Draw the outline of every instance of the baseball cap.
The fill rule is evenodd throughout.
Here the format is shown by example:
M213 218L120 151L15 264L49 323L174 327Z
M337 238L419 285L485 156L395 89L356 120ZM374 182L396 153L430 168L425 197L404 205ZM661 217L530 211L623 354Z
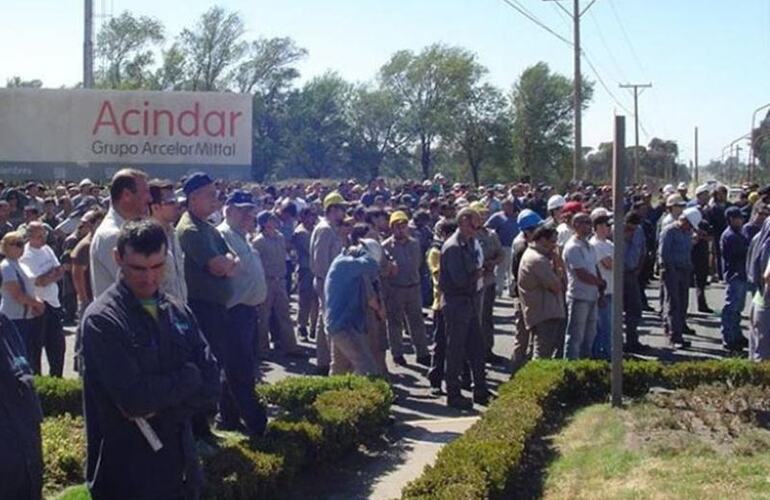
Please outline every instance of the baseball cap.
M378 263L380 263L382 259L383 255L383 251L381 245L374 239L365 238L360 240L360 242L366 250L369 255Z
M262 210L257 216L257 222L259 226L263 226L272 218L276 218L275 214L272 212L268 210Z
M739 218L737 217L743 218L744 216L742 211L737 207L733 206L725 210L725 217L729 219L730 218Z
M583 212L583 206L581 202L572 201L566 203L563 207L563 213L576 213Z
M241 208L250 208L256 206L251 193L241 190L236 190L231 193L226 200L225 204L229 206L233 206Z
M694 228L698 228L702 219L702 215L700 211L697 207L689 207L683 211L682 215Z
M188 196L195 191L209 184L212 184L213 182L209 175L203 172L195 172L188 177L183 186L183 192Z

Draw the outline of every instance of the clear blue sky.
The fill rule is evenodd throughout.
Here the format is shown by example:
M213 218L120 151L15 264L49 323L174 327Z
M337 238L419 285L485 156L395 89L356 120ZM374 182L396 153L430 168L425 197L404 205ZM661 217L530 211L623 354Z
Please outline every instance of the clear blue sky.
M693 126L700 126L700 164L719 156L724 146L749 130L752 110L770 101L770 0L598 0L583 19L583 41L585 49L612 93L632 112L633 99L628 91L617 88L619 82L653 82L654 86L640 97L640 118L645 131L639 141L646 144L653 135L678 141L681 161L688 162L693 156ZM489 71L488 80L507 91L524 68L543 59L556 71L572 75L572 49L499 0L221 0L218 4L241 13L247 22L248 37L290 36L309 51L309 57L300 65L304 80L332 68L350 80L369 80L395 50L418 49L435 42L458 45L475 52ZM26 79L40 78L48 88L74 84L81 80L82 0L3 0L0 10L0 82L16 74ZM209 0L94 0L96 11L117 14L124 10L159 18L165 25L170 39L214 3ZM597 82L594 101L584 116L584 145L594 146L611 138L612 114L624 112ZM569 22L553 3L539 0L517 0L540 19L568 39L572 39ZM629 144L633 141L632 117L629 112ZM586 77L597 80L589 68L584 64Z

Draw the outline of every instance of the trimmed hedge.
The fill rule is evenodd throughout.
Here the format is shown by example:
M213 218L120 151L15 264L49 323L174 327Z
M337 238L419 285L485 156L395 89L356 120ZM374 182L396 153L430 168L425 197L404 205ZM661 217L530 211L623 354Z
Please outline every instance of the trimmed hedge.
M608 363L597 361L560 361L549 360L529 362L512 380L501 386L498 397L489 407L483 417L461 436L440 450L434 465L427 466L421 476L407 485L402 492L403 499L467 499L512 498L517 490L517 473L522 467L528 445L542 430L548 421L566 409L606 399L610 389L610 368ZM691 388L704 383L723 382L734 386L750 384L764 386L770 385L770 363L754 363L744 360L685 362L667 365L654 361L624 361L624 393L628 396L641 396L654 386L672 388Z
M258 498L280 498L289 495L292 483L303 469L316 463L337 458L382 431L388 420L393 394L386 381L352 376L289 378L269 386L259 386L257 392L261 398L280 407L280 416L269 423L264 437L252 440L237 433L224 433L217 453L202 459L208 482L204 492L204 498L231 500ZM36 383L45 415L52 416L44 421L42 429L44 446L45 479L48 492L83 480L83 463L85 456L85 439L82 419L64 413L82 413L82 389L79 381L38 377ZM82 495L82 487L67 490L68 495Z
M67 414L44 419L41 425L42 448L44 468L45 491L54 492L68 485L83 481L84 476L86 452L86 442L83 418Z

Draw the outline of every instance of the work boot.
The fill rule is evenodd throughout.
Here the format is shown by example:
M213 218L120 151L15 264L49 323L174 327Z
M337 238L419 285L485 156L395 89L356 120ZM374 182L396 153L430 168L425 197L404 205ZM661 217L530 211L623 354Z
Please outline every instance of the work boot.
M488 390L484 389L486 390L480 391L474 391L473 402L482 406L488 406L491 396Z
M322 376L328 376L329 374L330 367L328 366L317 366L315 370L315 375Z
M407 363L403 355L399 355L401 356L393 356L393 362L397 365L404 367L406 367Z
M298 334L301 339L305 341L309 340L308 339L308 331L306 327L304 326L299 326L298 330Z
M418 356L416 359L417 364L427 367L430 367L432 359L430 355L426 355L422 356Z

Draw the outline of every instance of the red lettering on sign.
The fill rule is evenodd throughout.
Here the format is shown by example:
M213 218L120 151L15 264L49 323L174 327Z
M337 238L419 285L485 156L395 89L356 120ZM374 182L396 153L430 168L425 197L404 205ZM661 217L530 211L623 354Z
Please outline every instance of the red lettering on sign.
M189 137L190 136L197 136L199 133L199 122L200 106L198 102L196 102L193 107L193 110L187 110L180 113L178 121L178 128L182 135ZM192 130L188 129L186 130L184 126L185 122L184 121L186 117L190 117L193 121L193 126Z
M92 135L96 135L101 126L112 126L116 135L120 135L121 133L120 128L115 117L110 101L104 101L100 109L99 115L92 131ZM107 114L108 118L105 118L105 114Z
M136 116L142 115L140 111L136 109L130 109L123 113L121 120L121 124L123 129L126 134L132 136L139 135L140 131L138 127L136 129L130 130L128 120L131 115L138 115Z

